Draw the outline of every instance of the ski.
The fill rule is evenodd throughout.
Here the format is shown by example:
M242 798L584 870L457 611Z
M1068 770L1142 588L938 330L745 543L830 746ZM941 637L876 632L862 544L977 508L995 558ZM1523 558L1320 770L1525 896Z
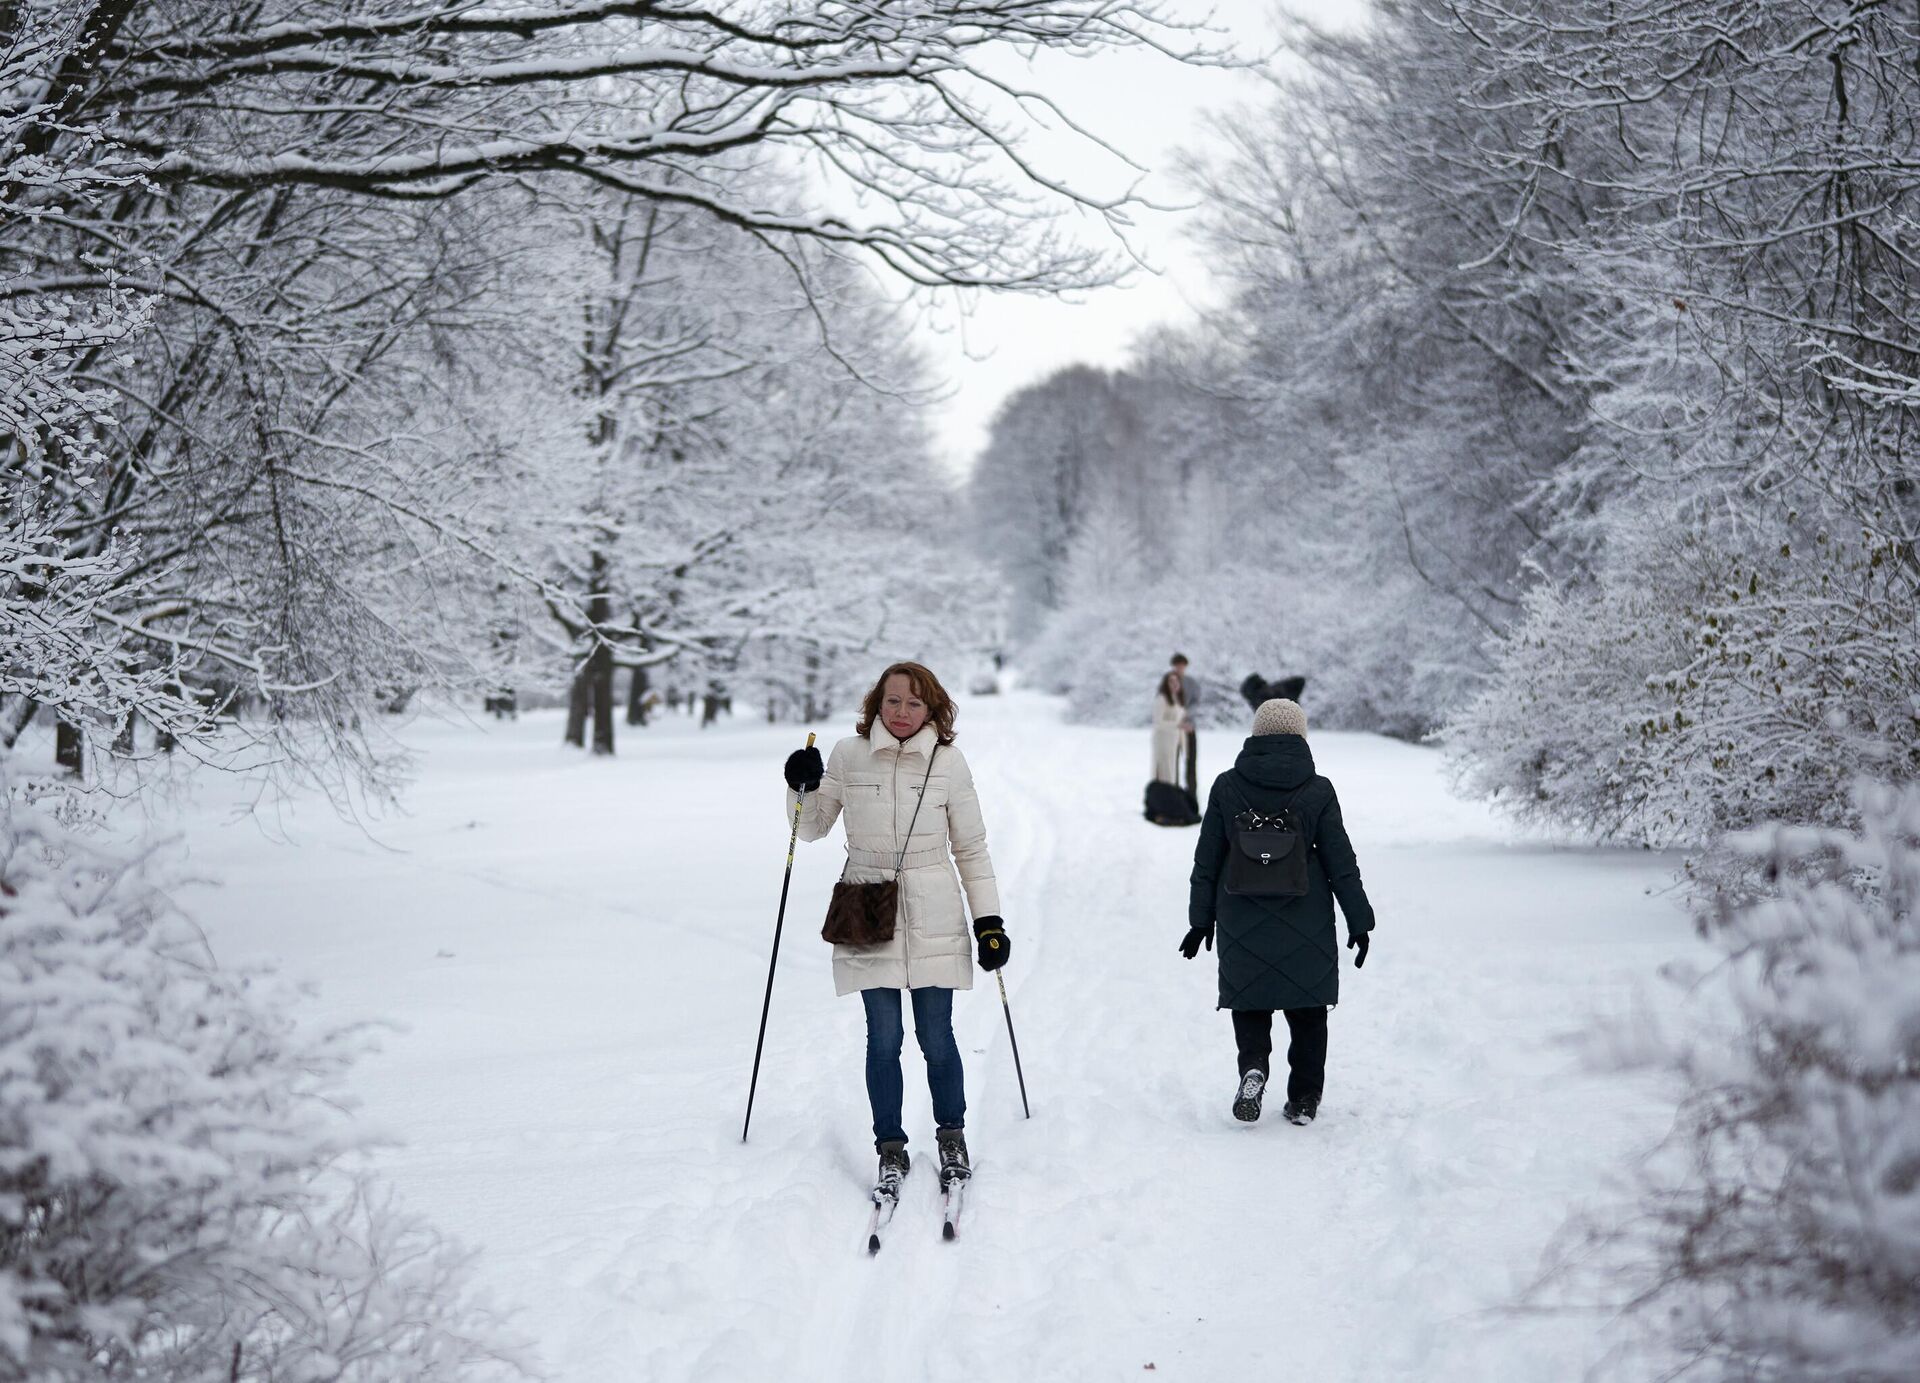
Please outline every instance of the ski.
M867 1249L870 1256L879 1253L882 1243L881 1232L889 1225L898 1205L898 1189L891 1192L881 1187L877 1187L871 1192L873 1204L868 1227Z
M964 1202L966 1187L970 1178L960 1177L949 1180L943 1187L943 1212L942 1239L950 1241L957 1237L957 1229Z

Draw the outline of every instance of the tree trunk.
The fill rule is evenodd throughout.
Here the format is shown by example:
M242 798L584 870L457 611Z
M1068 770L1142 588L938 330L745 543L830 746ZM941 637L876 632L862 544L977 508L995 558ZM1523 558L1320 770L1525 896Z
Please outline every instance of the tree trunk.
M577 747L585 747L585 729L591 693L588 667L584 665L575 673L570 690L569 708L564 738L564 743Z
M648 723L646 701L650 688L650 679L646 668L634 668L630 676L626 720L627 724L634 726L644 726Z
M58 765L78 775L84 774L84 737L78 724L63 717L56 721L56 743L55 758Z
M10 750L24 729L32 720L39 707L37 702L30 697L15 696L7 699L4 706L0 706L0 750Z
M123 757L132 757L137 751L137 729L138 715L129 709L125 715L123 722L116 734L112 747L114 754Z
M615 753L614 655L604 636L612 615L608 590L610 575L605 554L596 548L591 561L592 584L588 604L588 616L597 635L596 645L588 659L586 669L590 680L593 727L592 752L597 755Z
M169 728L166 721L156 723L156 748L159 752L170 754L174 752L177 746L176 738ZM191 697L195 702L201 699L200 691L196 688L190 690L181 680L168 683L167 689L184 702Z
M615 751L615 704L614 681L615 664L612 648L604 643L595 649L589 660L588 671L590 676L593 726L592 752L597 755L612 755Z

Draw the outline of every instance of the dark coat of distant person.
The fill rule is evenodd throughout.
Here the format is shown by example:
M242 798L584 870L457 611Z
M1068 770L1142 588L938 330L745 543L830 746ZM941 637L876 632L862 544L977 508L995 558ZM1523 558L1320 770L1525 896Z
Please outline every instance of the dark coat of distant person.
M1216 923L1221 1009L1276 1010L1337 1004L1341 947L1335 928L1334 903L1337 898L1349 933L1371 932L1374 920L1332 783L1317 773L1304 735L1279 734L1248 737L1232 768L1216 778L1209 795L1190 881L1189 923L1196 928ZM1308 893L1296 898L1260 898L1232 895L1221 886L1234 817L1250 807L1263 814L1274 814L1290 804L1308 841Z

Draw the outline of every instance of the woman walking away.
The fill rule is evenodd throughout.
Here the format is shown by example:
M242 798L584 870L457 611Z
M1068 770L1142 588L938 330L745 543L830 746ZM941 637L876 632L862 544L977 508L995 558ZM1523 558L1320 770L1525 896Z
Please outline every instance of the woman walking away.
M1235 1118L1257 1121L1269 1072L1274 1011L1284 1012L1289 1031L1286 1118L1296 1124L1308 1124L1318 1112L1324 1085L1328 1009L1339 1001L1338 960L1333 904L1337 897L1358 968L1365 963L1374 922L1332 783L1315 774L1304 711L1290 699L1263 702L1234 767L1216 778L1210 793L1191 877L1189 928L1179 948L1190 961L1218 935L1219 1007L1231 1010L1241 1079L1232 1107Z
M1174 653L1170 667L1157 686L1153 706L1152 735L1152 778L1156 781L1179 784L1178 758L1185 734L1194 728L1189 716L1185 674L1189 662L1183 654Z
M962 1061L951 1027L953 992L972 987L975 947L981 969L998 970L1009 958L983 820L969 766L954 742L955 705L931 671L915 662L890 665L865 697L855 736L838 741L824 765L816 748L795 752L784 764L789 819L802 792L799 839L817 841L845 814L847 862L843 879L853 884L899 880L891 939L868 946L835 945L833 969L837 994L861 993L867 1021L866 1080L880 1165L875 1195L895 1202L910 1165L902 1116L903 989L910 997L917 1041L926 1061L943 1188L970 1177Z

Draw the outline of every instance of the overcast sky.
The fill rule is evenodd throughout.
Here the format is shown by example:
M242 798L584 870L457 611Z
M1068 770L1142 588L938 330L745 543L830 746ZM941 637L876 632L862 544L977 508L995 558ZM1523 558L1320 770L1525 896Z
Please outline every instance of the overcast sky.
M1160 272L1138 272L1127 286L1096 291L1075 302L1000 294L979 299L963 321L949 308L936 308L922 335L951 385L952 397L934 410L933 424L942 459L958 473L964 473L983 444L993 412L1009 394L1066 364L1081 363L1111 366L1122 362L1130 341L1159 325L1190 322L1194 307L1217 295L1203 261L1181 233L1187 213L1144 213L1130 239ZM1173 174L1179 148L1209 146L1209 117L1263 102L1266 87L1251 73L1191 67L1147 53L1113 53L1082 61L1050 54L1032 80L1078 121L1151 171L1141 191L1156 202L1177 203L1184 199ZM1215 0L1213 24L1230 33L1249 56L1274 48L1273 0ZM1364 11L1366 0L1293 0L1290 10L1320 22L1346 23ZM1092 157L1075 171L1105 191L1124 170ZM1204 14L1203 0L1174 0L1175 13ZM1104 230L1088 224L1088 235L1105 235Z

